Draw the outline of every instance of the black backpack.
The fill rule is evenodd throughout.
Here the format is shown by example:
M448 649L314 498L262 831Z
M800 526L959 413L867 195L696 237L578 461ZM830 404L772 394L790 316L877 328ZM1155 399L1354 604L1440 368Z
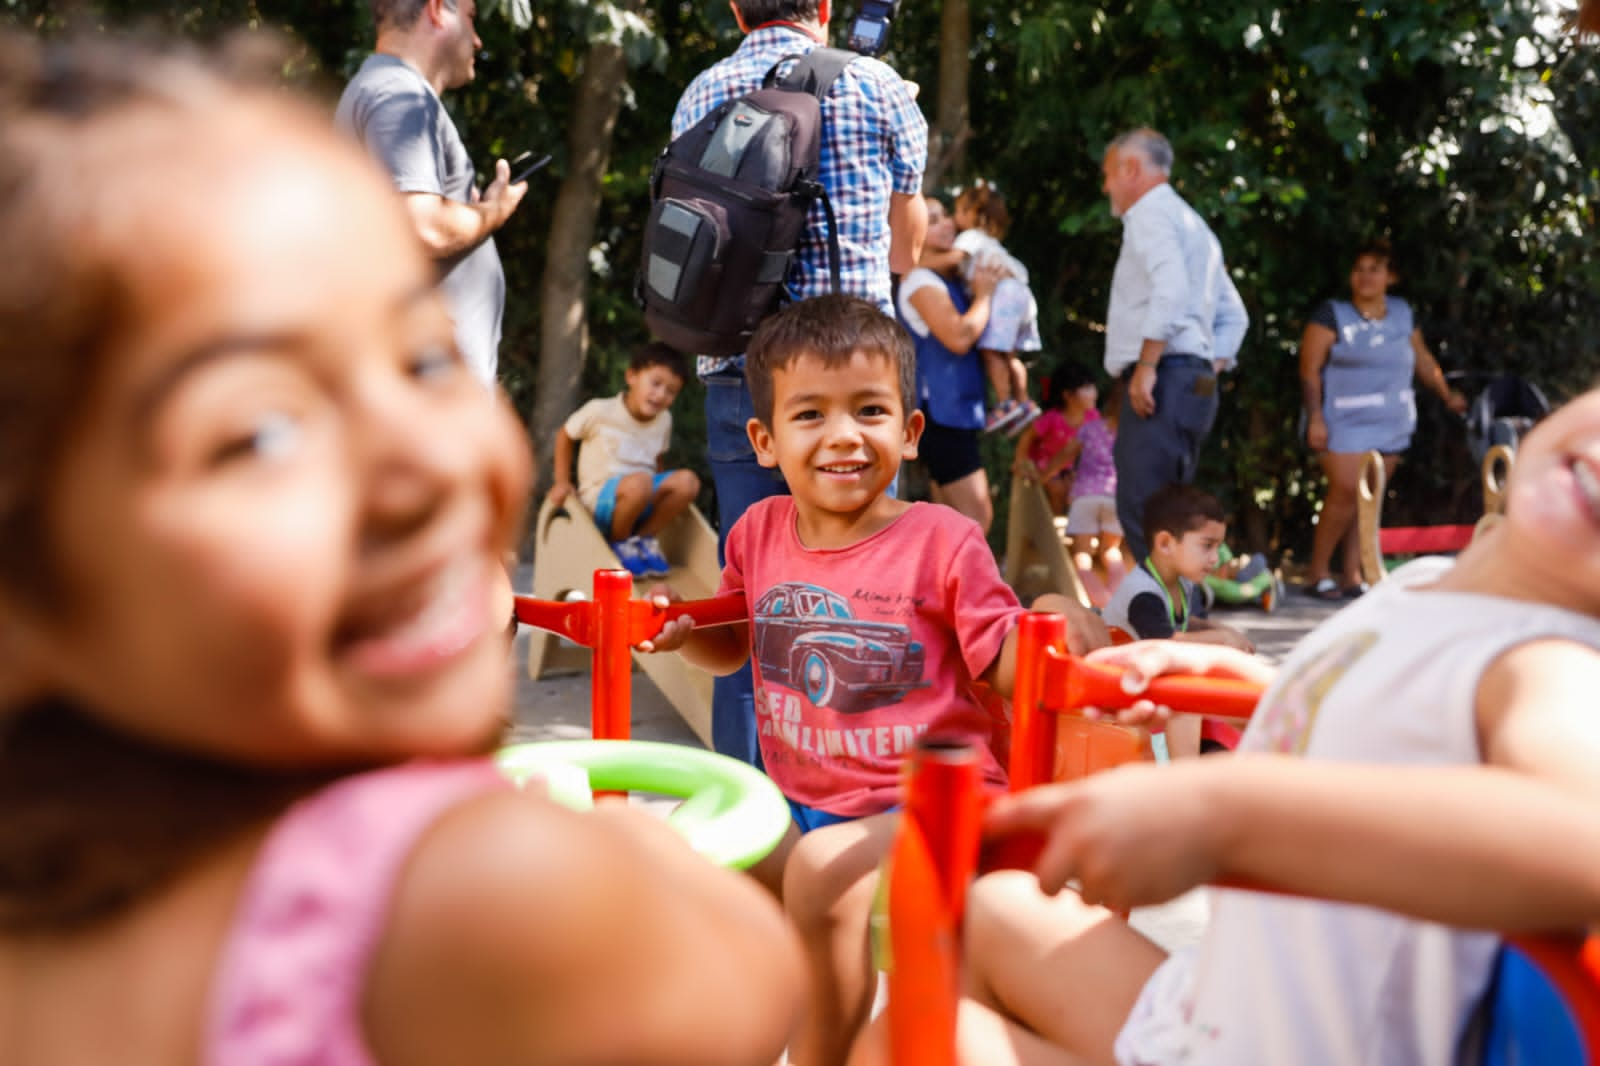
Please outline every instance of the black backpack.
M724 356L742 353L759 322L778 307L811 204L820 199L829 223L828 246L833 291L840 289L840 255L833 211L818 177L821 142L821 100L856 53L819 47L802 56L786 56L769 70L760 89L724 102L669 144L655 165L651 182L652 204L644 234L642 260L637 288L649 329L658 339L686 353ZM788 74L779 79L777 72L789 60L796 60Z

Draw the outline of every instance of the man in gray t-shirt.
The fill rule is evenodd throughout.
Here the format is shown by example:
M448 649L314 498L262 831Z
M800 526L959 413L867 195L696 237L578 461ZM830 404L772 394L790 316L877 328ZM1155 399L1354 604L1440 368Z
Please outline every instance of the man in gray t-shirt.
M489 385L494 383L505 294L505 277L492 235L515 211L527 189L526 183L510 184L508 163L498 160L494 179L479 195L474 166L440 98L442 91L467 84L474 75L474 54L481 44L473 28L476 0L371 0L377 31L376 48L343 92L335 117L336 125L356 135L391 173L424 246L441 267L441 286L454 318L457 341L467 365Z

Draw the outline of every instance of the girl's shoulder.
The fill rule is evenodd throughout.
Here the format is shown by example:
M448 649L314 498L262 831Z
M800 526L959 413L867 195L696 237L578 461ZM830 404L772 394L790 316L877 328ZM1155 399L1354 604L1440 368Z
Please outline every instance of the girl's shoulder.
M368 981L369 1023L388 1046L425 1046L447 1031L470 1045L445 1049L455 1061L520 1061L538 1051L551 1061L575 1061L574 1048L594 1046L593 1017L619 1009L631 1020L628 1034L614 1034L619 1062L714 1061L714 1046L728 1037L679 1011L662 1011L685 981L703 990L712 1003L735 1000L739 986L752 994L751 1012L771 1014L780 1005L772 984L786 977L785 926L761 889L695 855L658 818L623 804L603 804L583 814L557 806L538 795L501 791L481 794L446 811L420 841L395 892L388 927ZM620 1009L615 999L619 988L635 990Z
M605 958L611 976L629 985L628 958L650 959L646 924L663 919L650 896L658 891L641 874L655 859L634 822L643 817L624 809L577 814L535 792L514 790L486 759L461 763L415 765L351 776L292 808L271 832L251 874L214 986L207 1061L261 1062L268 1048L322 1048L320 1060L339 1066L373 1066L390 1046L426 1047L448 1032L461 1042L438 1060L487 1061L525 1058L529 1043L575 1038L546 1008L562 1003L556 990L580 988L576 975Z
M437 763L416 763L350 775L294 804L271 828L253 861L221 955L213 987L209 1056L213 1061L254 1062L264 1046L314 1039L338 1047L359 1048L360 982L381 942L391 905L419 847L446 812L481 795L506 792L508 784L485 759ZM329 1062L359 1064L364 1059L335 1052Z

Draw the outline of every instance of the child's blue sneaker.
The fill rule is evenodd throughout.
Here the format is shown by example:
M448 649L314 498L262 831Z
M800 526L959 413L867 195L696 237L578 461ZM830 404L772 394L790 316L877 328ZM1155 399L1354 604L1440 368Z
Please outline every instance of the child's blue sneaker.
M664 577L670 573L670 564L663 554L658 539L653 536L640 536L632 539L638 543L640 555L647 569L646 576Z
M636 579L652 576L652 571L645 559L640 544L640 537L631 537L621 541L613 542L611 546L624 567Z

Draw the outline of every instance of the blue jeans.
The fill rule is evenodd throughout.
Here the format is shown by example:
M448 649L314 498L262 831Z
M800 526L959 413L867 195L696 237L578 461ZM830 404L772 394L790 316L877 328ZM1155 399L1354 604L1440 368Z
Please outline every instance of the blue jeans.
M1114 447L1114 461L1117 474L1117 511L1130 554L1125 557L1135 566L1149 554L1150 548L1143 525L1145 503L1156 490L1171 482L1192 483L1197 470L1200 451L1218 413L1217 379L1211 361L1194 355L1167 353L1158 364L1154 393L1156 412L1150 419L1140 417L1125 400L1121 410ZM1124 381L1131 377L1132 367L1124 374Z
M743 375L737 371L719 373L706 379L707 454L716 491L719 535L719 563L725 562L724 549L728 532L746 509L763 498L789 493L779 471L760 466L750 444L746 427L754 409ZM748 661L735 673L713 679L712 733L714 750L762 769L754 707L752 667Z

